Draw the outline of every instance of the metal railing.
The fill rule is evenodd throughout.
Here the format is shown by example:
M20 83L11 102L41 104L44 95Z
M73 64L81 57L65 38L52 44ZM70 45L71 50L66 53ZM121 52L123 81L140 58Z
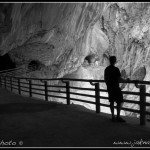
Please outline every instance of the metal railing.
M9 74L14 71L16 69L12 70L0 72L0 83L1 87L3 87L12 91L17 90L18 94L23 95L25 95L21 92L25 92L29 94L27 95L32 98L33 94L44 96L45 102L46 100L47 102L50 97L60 98L66 100L66 104L69 105L71 100L81 102L87 103L95 105L96 113L100 113L101 111L101 106L106 107L111 107L107 104L101 103L102 98L103 99L108 100L108 97L102 96L99 93L104 92L108 93L106 89L100 89L100 84L106 82L103 80L95 80L79 79L59 78L52 79L34 78L30 78L16 77ZM139 101L129 100L125 100L124 98L124 102L128 103L137 104L139 105L139 110L138 110L127 108L122 107L121 110L137 113L140 115L140 125L146 125L146 115L150 115L150 112L146 111L146 107L150 105L150 103L146 102L146 97L150 97L150 93L146 93L146 85L150 85L150 82L144 81L140 81L136 82L133 80L134 81L124 82L121 83L128 83L137 84L139 89L139 92L122 91L123 93L124 94L135 95L139 96ZM72 82L86 82L91 83L89 84L93 86L93 88L87 88L72 86L69 84ZM93 98L96 100L94 101L90 101L71 97L74 95ZM76 90L89 91L93 91L94 95L89 94L72 92L72 89ZM49 83L54 81L60 81L64 84L62 85L57 85ZM58 88L65 89L64 91L60 90L56 91L57 90L52 90L49 88ZM59 93L65 94L65 96L61 96L57 94L61 94ZM55 95L51 93L55 93L58 95Z

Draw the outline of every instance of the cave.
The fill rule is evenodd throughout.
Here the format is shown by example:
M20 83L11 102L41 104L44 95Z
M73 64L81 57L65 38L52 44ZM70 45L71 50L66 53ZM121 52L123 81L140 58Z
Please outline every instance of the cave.
M10 69L16 67L24 67L29 69L29 73L24 75L25 77L50 78L62 78L67 76L69 78L103 80L104 78L104 70L109 65L108 58L114 54L117 58L116 66L120 69L122 77L126 78L130 78L134 80L146 81L150 81L150 30L149 26L150 18L150 3L115 2L101 3L84 3L19 3L1 4L0 15L0 62L1 60L0 70ZM122 90L127 89L127 84L122 84L121 86ZM80 83L78 86L86 87L86 85ZM130 88L131 91L136 89L133 84L133 88ZM101 84L100 88L104 88L106 86ZM147 86L147 91L149 91L150 86Z
M100 59L96 54L92 53L93 54L89 54L89 55L85 57L83 64L83 66L89 66L97 63Z
M41 68L41 63L37 60L33 60L29 62L31 63L28 64L28 67L29 71L34 71L42 69Z
M16 67L15 63L13 62L12 61L9 55L10 54L5 54L4 56L0 56L0 71L5 70L12 69Z

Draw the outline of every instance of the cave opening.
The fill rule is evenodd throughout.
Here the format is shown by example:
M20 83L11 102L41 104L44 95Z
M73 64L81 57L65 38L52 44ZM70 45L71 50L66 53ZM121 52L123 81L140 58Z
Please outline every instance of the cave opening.
M88 55L87 55L84 60L83 65L84 67L92 65L92 64L97 65L98 65L100 60L99 56L95 55L97 54L92 53Z
M40 70L41 69L41 65L42 65L40 61L36 60L32 60L28 65L28 68L31 72L32 71Z
M16 68L16 65L15 64L11 59L8 53L2 56L0 56L0 71L10 69Z

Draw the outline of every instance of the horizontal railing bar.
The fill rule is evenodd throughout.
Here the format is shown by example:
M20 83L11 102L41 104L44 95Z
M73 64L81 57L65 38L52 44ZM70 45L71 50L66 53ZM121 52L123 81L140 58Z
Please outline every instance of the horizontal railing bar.
M18 85L16 85L12 84L12 87L18 87Z
M29 87L27 87L20 85L21 88L25 88L29 89Z
M30 89L34 90L45 91L45 89L40 89L31 87L33 88Z
M131 100L128 100L124 99L124 102L132 103L136 104L140 104L140 102ZM98 96L102 99L108 99L106 100L110 99L108 97Z
M13 85L18 85L18 82L13 82L12 80L12 84L11 82L8 83Z
M3 76L4 76L4 75L8 77L11 76L23 74L25 72L18 72L12 71L14 72L9 72L1 73L0 75Z
M29 93L30 92L22 89L21 88L21 93L22 91L25 92Z
M140 113L140 110L136 110L127 108L122 107L124 108L121 108L121 110L129 111L132 112L136 113Z
M106 81L104 80L98 80L84 79L79 79L65 78L61 78L64 80L76 81L80 81L91 82L102 82L102 83ZM131 83L136 84L134 83L143 84L150 84L150 82L148 81L141 81L135 80L132 80L128 81L121 81L118 83ZM60 77L59 79L61 79Z
M149 97L150 95L149 93L144 94Z
M18 84L12 84L12 86L17 86L18 88Z
M89 90L92 91L90 90L95 91L95 89L89 88L85 88L73 87L70 86L71 89L75 89L84 90Z
M53 95L49 95L48 93L48 96L53 97L61 98L65 98L66 100L66 97L59 96Z
M103 80L99 80L85 79L79 79L65 78L58 78L64 81L66 80L69 81L67 80L71 81L75 81L88 82L106 82Z
M98 105L106 107L110 107L110 105L101 103Z
M18 82L18 79L12 79L12 82ZM10 82L10 79L9 80Z
M139 112L141 111L132 109L121 107L121 110L129 111L137 113L141 113ZM110 105L105 104L101 103L98 105L106 107L110 107ZM115 105L114 108L117 108Z
M121 110L132 112L136 113L140 113L140 110L138 110L127 108L121 107ZM115 108L117 108L116 105Z
M16 77L20 77L18 76L24 74L26 73L26 74L30 72L31 71L22 71L24 72L19 72L12 74L15 75Z
M48 85L48 87L53 87L62 88L66 88L66 86L62 86L52 85Z
M48 78L50 79L46 78L47 79L43 78L32 78L18 77L14 77L17 78L23 79L36 80L61 80L66 81L64 80L69 81L67 80L71 81L75 81L88 82L102 82L102 83L106 81L104 80L99 80L85 79L79 79L65 78L52 78L54 79ZM150 86L150 81L143 81L132 80L128 81L122 81L118 83L131 83L136 84L134 83L143 84L149 84Z
M108 101L108 97L100 96L98 97L102 99L107 99Z
M70 100L78 101L87 103L92 104L97 104L94 102L84 100L80 100L75 98L70 98Z
M140 94L140 92L132 92L126 91L122 91L123 94L135 95L139 96Z
M16 84L12 84L13 87L14 86L18 87L18 85ZM6 86L12 85L10 84L8 84L7 82ZM3 82L2 85L5 85Z
M31 93L34 94L45 96L45 94L33 92Z
M29 85L29 83L23 82L20 81L20 84L24 84Z
M25 69L21 67L19 67L17 68L9 69L0 71L0 74L4 72L8 72L21 69Z
M32 78L18 77L13 77L16 78L24 79L35 80L53 80L51 81L56 80L64 80L65 82L65 80L69 81L67 80L71 81L75 81L88 82L106 82L103 80L97 80L83 79L76 79L62 78L52 78L54 79L48 78L50 79L46 78L47 79L43 78ZM132 83L133 82L134 84L135 81L129 81ZM127 83L128 83L128 82L127 81Z
M1 73L0 76L6 77L7 75L8 77L12 74L9 72L3 72L5 73Z
M62 93L67 93L64 91L59 91L47 90L49 92Z
M47 78L48 79L42 78L31 78L19 77L12 77L14 78L21 79L34 80L44 80L42 81L53 80L51 81L56 80L63 80L60 78L53 79L49 79Z
M145 102L147 103L145 103L146 106L150 106L150 103Z
M43 85L41 84L36 84L32 83L32 86L44 86L44 83Z
M12 82L18 82L18 79L12 79Z
M4 72L5 75L6 74L18 74L23 73L24 70L25 73L25 70L24 69L20 69L16 71L15 70L10 72ZM0 75L3 75L3 73L1 74ZM23 70L23 71L19 71L22 70Z
M140 102L138 101L128 100L124 99L123 102L132 103L136 104L140 104Z
M82 96L90 97L95 98L95 96L94 95L90 95L79 93L70 92L70 94Z
M14 89L18 90L19 89L15 87L11 88Z
M150 112L146 111L145 113L146 115L150 115Z
M105 89L99 89L100 92L109 92Z

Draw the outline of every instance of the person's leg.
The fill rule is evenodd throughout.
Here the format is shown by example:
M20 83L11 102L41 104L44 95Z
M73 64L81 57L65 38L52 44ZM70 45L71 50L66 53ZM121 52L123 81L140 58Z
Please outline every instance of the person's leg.
M114 102L112 100L110 103L110 108L112 116L112 120L114 117Z
M118 120L120 122L127 122L122 118L120 116L120 114L121 108L123 104L124 103L117 103L117 115L116 120Z
M117 118L121 117L120 116L120 114L122 103L117 103Z

